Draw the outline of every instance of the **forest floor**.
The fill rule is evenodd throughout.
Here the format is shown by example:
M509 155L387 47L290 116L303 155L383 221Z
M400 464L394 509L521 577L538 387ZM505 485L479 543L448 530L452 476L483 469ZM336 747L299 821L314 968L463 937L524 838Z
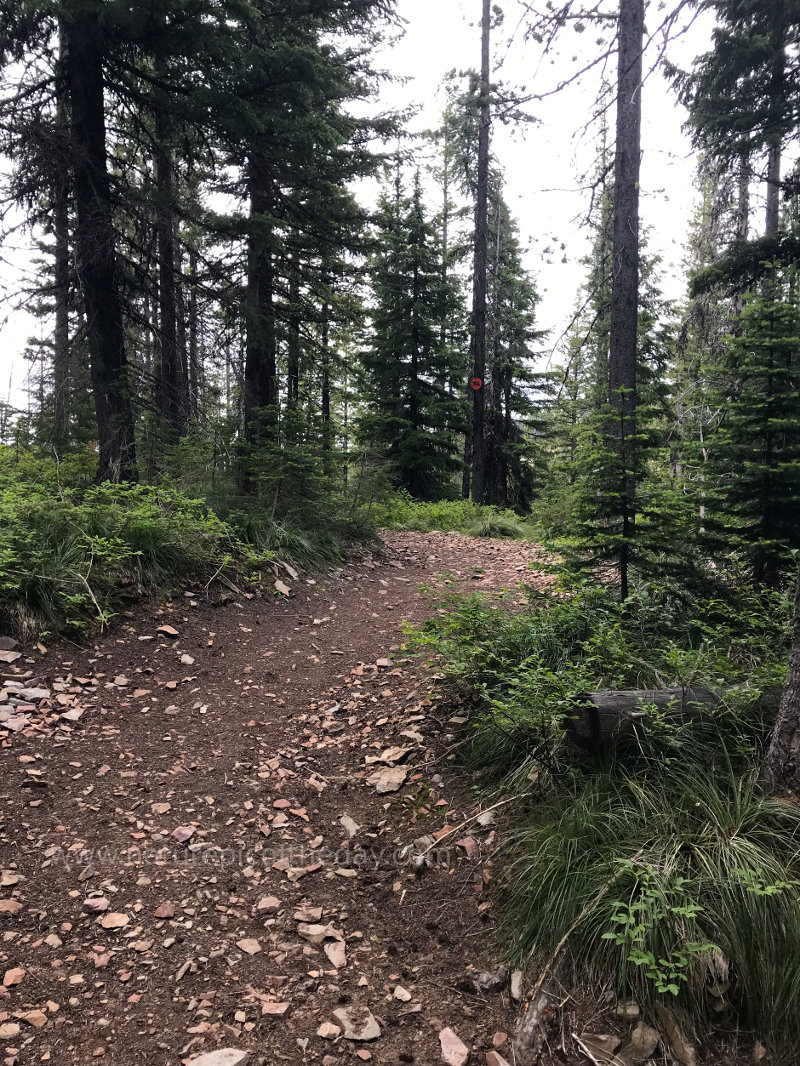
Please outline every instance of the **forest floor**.
M220 1048L250 1051L250 1064L441 1063L443 1039L453 1045L446 1062L484 1064L492 1049L508 1054L519 1009L503 980L496 991L478 991L473 976L503 963L493 924L492 881L503 825L473 823L450 833L479 810L466 782L452 771L455 721L429 698L430 678L402 654L403 623L420 622L436 608L420 587L447 573L461 590L517 590L521 581L543 582L527 566L540 552L528 543L473 540L458 534L389 533L382 558L365 558L314 583L300 576L287 600L227 596L215 604L195 589L165 606L141 605L116 620L90 650L63 643L2 668L32 690L2 731L0 943L0 1044L5 1062L174 1066ZM403 849L424 837L416 852L434 843L433 862L421 877ZM552 1061L575 1061L561 1052Z

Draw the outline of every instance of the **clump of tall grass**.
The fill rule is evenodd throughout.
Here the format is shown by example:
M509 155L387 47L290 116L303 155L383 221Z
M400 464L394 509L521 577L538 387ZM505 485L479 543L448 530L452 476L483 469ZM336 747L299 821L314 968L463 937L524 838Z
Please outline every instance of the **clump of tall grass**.
M276 518L257 510L231 512L228 521L245 542L261 552L273 553L279 558L303 569L316 569L340 565L357 547L377 547L378 543L375 530L365 519L362 512L350 517L341 518L332 513L320 513L314 522L307 521L303 524L288 517Z
M651 776L628 774L620 765L564 787L563 781L534 804L517 833L503 893L502 922L512 952L518 960L548 965L565 935L569 934L561 955L573 983L598 990L612 987L620 998L633 998L645 1008L661 998L684 1012L699 1028L707 1024L711 1012L736 1015L745 1026L784 1045L800 1038L800 807L776 801L760 791L757 767L742 773L729 767L708 775L699 763L672 764Z
M481 508L477 520L467 525L465 532L471 536L482 538L511 539L528 539L529 532L522 523L512 514L490 508Z
M586 580L562 585L546 597L532 590L523 609L475 595L443 601L431 620L410 634L410 642L437 668L442 693L467 719L458 751L477 788L527 794L517 810L498 907L511 954L535 974L557 965L566 983L634 998L646 1009L661 999L702 1029L718 1018L745 1025L783 1046L800 1040L800 806L772 800L760 787L759 764L773 721L763 692L783 680L788 650L792 606L781 591L732 585L728 598L691 599L664 588L643 585L621 606L612 590ZM652 716L646 726L595 757L576 750L565 736L564 717L579 694L596 690L679 688L710 686L724 696L718 704L686 717Z

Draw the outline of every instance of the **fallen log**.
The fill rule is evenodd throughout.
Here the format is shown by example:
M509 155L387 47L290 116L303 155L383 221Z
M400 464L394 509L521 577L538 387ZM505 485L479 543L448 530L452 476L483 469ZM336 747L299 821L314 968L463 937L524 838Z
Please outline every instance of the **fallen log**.
M701 717L733 693L738 700L748 693L746 689L722 689L716 692L703 688L677 688L653 690L611 690L582 693L575 697L572 706L564 713L564 724L567 735L574 744L587 752L596 753L615 744L621 739L650 724L655 713L677 723ZM753 691L754 707L760 714L773 715L777 713L781 697L781 685L776 685Z
M574 704L564 715L565 730L571 741L583 750L594 753L617 742L621 737L633 733L638 725L645 724L649 716L648 709L653 707L677 721L702 714L704 709L719 704L720 696L708 690L699 688L652 690L611 690L582 693L575 697Z

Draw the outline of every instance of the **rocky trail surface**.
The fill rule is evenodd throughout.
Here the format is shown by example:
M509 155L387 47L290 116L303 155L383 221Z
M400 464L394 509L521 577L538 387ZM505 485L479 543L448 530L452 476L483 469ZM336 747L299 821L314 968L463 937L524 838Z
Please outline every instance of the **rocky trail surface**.
M403 623L421 621L434 608L419 586L448 571L462 589L514 589L532 577L533 546L443 534L387 533L384 557L359 561L316 582L286 573L287 598L250 599L232 592L213 602L197 590L160 608L139 607L122 617L87 650L66 644L19 654L7 641L0 661L0 847L0 1058L7 1064L109 1062L119 1066L357 1063L502 1066L519 1009L498 963L490 890L498 838L490 816L459 829L478 810L463 781L448 773L455 723L429 698L430 680L402 655Z

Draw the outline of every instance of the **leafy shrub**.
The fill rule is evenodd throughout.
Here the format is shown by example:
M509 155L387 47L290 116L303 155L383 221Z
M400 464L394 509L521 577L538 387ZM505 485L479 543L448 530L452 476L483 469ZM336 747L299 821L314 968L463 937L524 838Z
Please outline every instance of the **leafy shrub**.
M206 499L218 515L228 522L242 539L260 551L275 552L282 559L303 568L338 565L358 547L377 545L376 525L370 512L370 500L375 492L385 491L383 476L366 463L351 473L349 484L344 485L340 478L343 455L321 455L317 447L305 440L305 426L291 422L295 431L258 448L244 461L231 441L226 454L218 456L209 439L187 437L181 441L174 465L174 482L190 495Z
M264 565L276 557L305 569L342 563L354 546L375 541L375 532L362 499L339 497L320 475L299 488L300 478L288 475L280 508L276 486L270 482L268 502L261 491L242 497L231 474L207 481L204 487L216 506L191 494L201 491L207 455L187 441L178 450L187 471L175 475L191 493L167 481L151 486L94 484L96 457L88 453L66 456L60 463L26 452L0 448L0 626L28 635L46 629L80 628L93 618L105 622L118 604L121 594L172 586L187 579L202 580L228 567L258 580Z
M493 780L523 770L532 757L557 766L574 758L571 749L564 750L563 719L579 693L605 689L649 689L697 686L726 690L724 700L703 717L649 733L649 739L665 756L689 743L706 743L705 732L726 728L746 752L763 737L768 726L760 710L760 694L783 680L792 608L784 595L770 590L738 590L736 604L715 599L688 603L666 590L643 586L622 607L611 588L585 581L544 594L531 589L526 607L508 610L500 600L474 595L443 600L433 617L410 634L411 645L434 661L444 692L461 702L470 721L463 752Z

